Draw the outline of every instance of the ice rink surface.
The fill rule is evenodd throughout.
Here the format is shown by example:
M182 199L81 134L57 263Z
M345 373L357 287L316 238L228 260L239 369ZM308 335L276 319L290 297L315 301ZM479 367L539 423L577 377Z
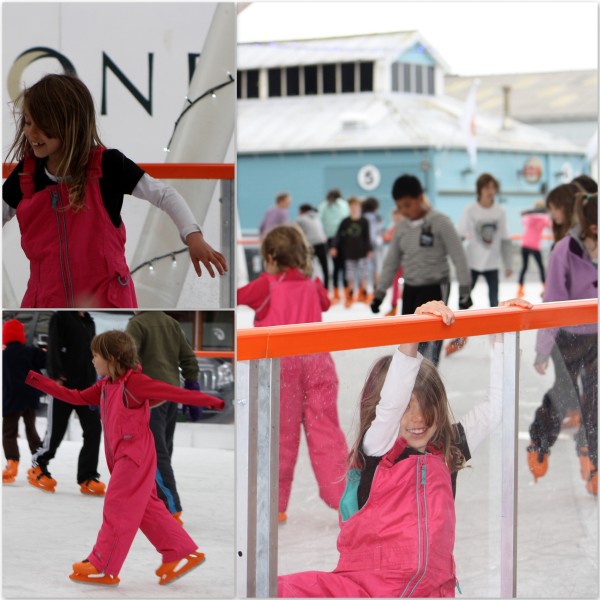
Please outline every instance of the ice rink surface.
M179 423L176 429L173 465L183 509L182 519L186 530L206 555L206 561L193 571L165 586L160 585L154 571L161 565L161 558L142 533L138 532L119 577L121 581L117 587L74 583L68 579L72 563L85 559L92 548L102 521L103 498L82 495L76 482L76 466L81 443L77 441L63 441L49 470L58 483L55 494L38 490L27 483L26 472L30 462L30 453L23 436L19 441L21 456L20 472L15 483L3 486L2 503L2 564L3 598L231 598L234 594L234 471L233 426L190 423ZM102 481L108 482L108 472L102 446L99 467ZM43 436L45 428L45 418L37 419L37 429ZM73 439L77 437L77 422L72 417Z
M88 556L102 519L102 499L81 495L75 480L79 441L64 441L49 469L59 483L55 495L42 492L28 485L25 476L31 455L21 438L21 468L16 484L3 486L2 502L3 528L3 597L12 598L231 598L234 594L234 459L232 426L204 424L178 424L174 452L174 466L182 502L185 527L208 557L205 563L191 573L167 586L159 586L154 571L160 564L160 557L142 534L138 534L120 575L121 583L115 590L75 584L68 579L72 563ZM552 384L552 374L538 375L532 368L535 331L521 334L522 355L520 380L517 595L523 598L598 598L598 500L587 493L580 477L572 429L564 429L552 451L548 474L534 485L525 460L529 424L545 390ZM455 558L463 598L500 597L500 438L498 429L477 451L468 468L459 474L456 499L457 527ZM286 523L279 527L279 572L283 574L307 569L332 570L336 564L337 514L320 500L303 438ZM490 343L486 336L470 339L464 349L448 358L442 357L439 367L457 420L484 397L489 378ZM350 443L353 439L358 395L369 366L391 347L333 353L340 381L339 406L340 421ZM349 309L335 306L325 316L326 320L382 318L389 305L385 301L379 316L373 316L367 306L356 304ZM481 282L473 293L476 308L487 307L486 287ZM238 313L238 327L251 327L253 312L242 307ZM500 299L515 296L515 283L501 284ZM540 284L529 284L529 301L539 302ZM109 474L102 454L99 468L105 482ZM38 428L43 435L46 420L38 419ZM451 294L449 306L457 306Z

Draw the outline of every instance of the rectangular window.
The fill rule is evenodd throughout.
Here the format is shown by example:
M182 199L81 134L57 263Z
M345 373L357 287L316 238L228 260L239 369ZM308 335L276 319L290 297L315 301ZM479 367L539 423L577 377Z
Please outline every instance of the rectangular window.
M411 84L411 64L402 64L403 78L403 84L402 91L409 92L413 91Z
M282 95L281 84L281 68L272 68L268 70L268 97L279 97Z
M245 72L246 78L246 82L245 86L246 90L246 98L259 98L259 69L252 69Z
M316 95L318 92L318 69L316 65L308 65L304 67L304 93L307 95Z
M434 67L428 65L427 70L427 75L428 87L427 92L430 96L435 94L435 72Z
M374 62L359 62L360 76L360 91L373 91L374 87L373 78L373 74Z
M323 67L323 94L336 94L336 64L324 64Z
M423 92L423 71L424 67L420 65L415 65L416 79L415 90L417 94L422 94Z
M355 91L355 63L341 63L341 89L342 93L350 93Z
M286 96L298 96L300 92L299 75L299 67L289 67L285 69L286 73Z
M242 78L245 73L241 71L237 71L237 98L240 99L244 97L243 95Z
M392 82L391 87L392 91L401 91L401 72L399 63L395 63L391 65Z

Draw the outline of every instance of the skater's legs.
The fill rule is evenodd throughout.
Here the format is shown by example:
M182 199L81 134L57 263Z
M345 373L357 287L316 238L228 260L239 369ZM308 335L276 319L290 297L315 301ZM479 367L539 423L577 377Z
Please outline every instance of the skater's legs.
M36 419L36 412L34 408L25 409L22 414L25 428L25 432L29 448L31 453L35 453L42 443L38 434L35 423Z
M102 435L102 428L99 410L85 406L78 406L74 409L77 412L82 430L83 439L83 443L78 460L78 466L77 479L79 484L89 480L99 479L98 465L100 444Z
M338 379L332 357L328 352L305 356L303 362L303 386L305 390L303 422L312 466L319 486L320 496L329 507L337 509L345 486L346 463L348 452L345 436L339 424L337 404L338 394Z
M285 512L288 504L292 486L293 476L299 450L304 392L301 385L302 356L297 356L283 357L280 361L280 429L279 452L279 512Z

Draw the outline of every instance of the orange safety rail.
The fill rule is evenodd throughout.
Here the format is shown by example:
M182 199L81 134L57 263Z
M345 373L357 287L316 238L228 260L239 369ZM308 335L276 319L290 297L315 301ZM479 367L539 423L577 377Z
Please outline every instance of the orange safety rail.
M194 352L197 357L210 358L229 358L233 359L235 355L234 351L196 351Z
M235 176L235 168L233 164L210 164L188 163L140 163L139 166L151 176L160 179L200 179L233 180ZM2 175L5 180L16 165L16 163L3 163Z
M322 352L337 351L463 337L593 323L598 322L598 300L577 300L566 302L554 302L535 305L530 309L511 307L457 311L455 324L445 326L438 317L426 315L411 315L327 323L316 323L243 329L237 331L237 360L252 360Z

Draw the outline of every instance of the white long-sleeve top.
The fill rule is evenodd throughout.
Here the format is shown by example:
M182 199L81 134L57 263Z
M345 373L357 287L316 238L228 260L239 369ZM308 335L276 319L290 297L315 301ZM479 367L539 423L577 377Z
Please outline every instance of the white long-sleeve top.
M362 448L367 456L382 456L392 448L399 434L401 419L409 403L417 376L423 358L420 353L415 357L409 357L396 348L381 393L381 398L376 408L376 416L364 437ZM471 409L460 421L464 429L466 439L471 455L500 422L502 413L503 342L495 340L490 370L490 381L487 399Z

